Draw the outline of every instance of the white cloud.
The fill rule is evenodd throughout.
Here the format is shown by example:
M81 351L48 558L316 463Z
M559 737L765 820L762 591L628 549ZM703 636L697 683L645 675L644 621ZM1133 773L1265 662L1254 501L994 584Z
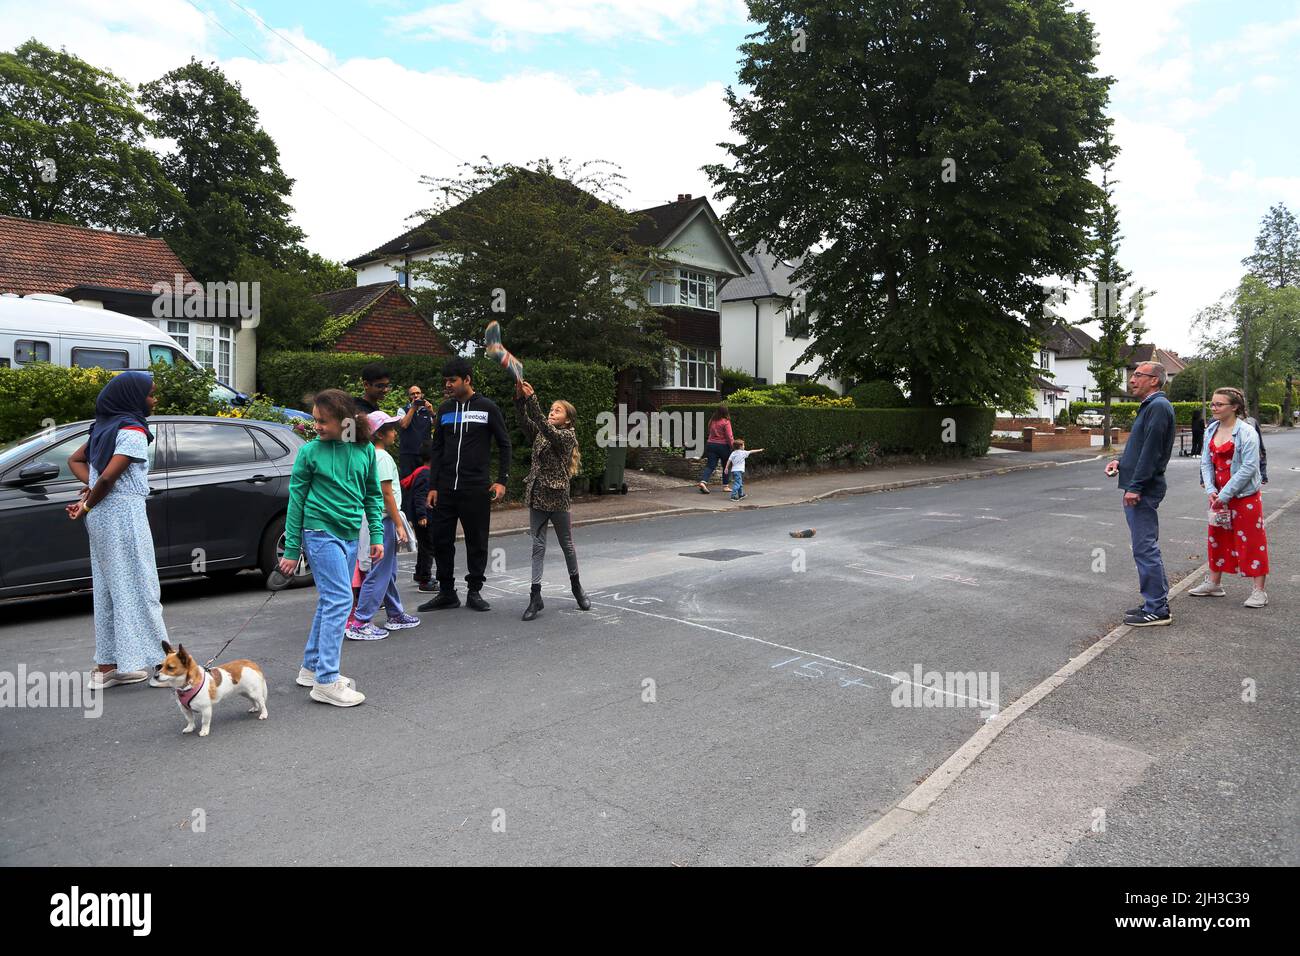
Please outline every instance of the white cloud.
M117 0L110 6L94 0L43 0L39 2L5 2L0 20L0 49L10 50L33 36L54 49L61 47L95 65L108 68L135 85L157 78L167 71L187 63L191 55L204 59L211 55L214 26L189 4L172 0Z
M682 33L696 33L721 23L744 21L748 10L741 0L531 0L455 0L430 5L417 12L391 18L392 27L407 37L489 44L495 51L526 42L531 38L568 34L595 43L625 36L662 41Z

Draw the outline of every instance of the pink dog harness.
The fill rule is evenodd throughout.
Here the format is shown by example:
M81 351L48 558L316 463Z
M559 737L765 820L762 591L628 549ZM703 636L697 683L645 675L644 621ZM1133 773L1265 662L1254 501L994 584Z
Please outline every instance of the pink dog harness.
M203 670L199 684L187 689L183 688L176 691L179 703L187 711L191 710L191 703L206 684L207 676L207 671Z

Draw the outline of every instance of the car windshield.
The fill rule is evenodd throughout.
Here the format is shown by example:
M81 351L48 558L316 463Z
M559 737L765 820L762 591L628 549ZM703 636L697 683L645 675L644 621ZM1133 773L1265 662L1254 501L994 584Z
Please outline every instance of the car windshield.
M0 471L4 470L11 464L24 458L50 442L54 434L46 430L30 436L10 442L0 446Z
M240 396L238 392L221 382L217 382L212 389L211 394L212 399L223 404L232 406L237 404Z

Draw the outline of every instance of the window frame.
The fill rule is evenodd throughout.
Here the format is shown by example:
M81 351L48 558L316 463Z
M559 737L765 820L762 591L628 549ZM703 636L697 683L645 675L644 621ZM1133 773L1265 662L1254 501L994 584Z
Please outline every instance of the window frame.
M125 349L120 349L92 346L75 346L71 348L70 359L70 366L80 368L102 368L108 371L119 371L131 369L130 353ZM121 355L123 365L118 367L102 365L82 365L78 363L78 355L82 352L91 352Z
M14 342L14 364L19 367L42 362L48 363L52 361L53 349L51 341L35 339L16 339ZM46 358L35 357L29 361L25 362L18 358L19 352L19 348L25 344L33 346L44 345L47 353Z
M667 390L698 391L719 392L719 380L718 363L721 350L710 346L699 346L677 345L670 349L670 355L666 357L664 370L663 383L655 388ZM698 385L684 384L690 381L693 369L702 371L709 370L706 379L712 380L712 384ZM699 382L699 372L695 377Z

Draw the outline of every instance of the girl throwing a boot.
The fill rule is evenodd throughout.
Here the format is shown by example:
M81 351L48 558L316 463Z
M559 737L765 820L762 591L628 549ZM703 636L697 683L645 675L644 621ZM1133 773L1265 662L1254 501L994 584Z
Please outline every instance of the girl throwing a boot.
M546 548L546 524L551 524L564 554L574 597L581 611L589 610L591 605L581 586L570 520L570 479L580 472L581 460L575 428L576 411L571 402L556 400L544 417L532 386L526 380L516 383L515 405L523 431L532 441L531 466L525 481L525 501L530 511L530 529L532 540L532 572L530 601L522 617L524 621L532 621L545 606L540 593Z

